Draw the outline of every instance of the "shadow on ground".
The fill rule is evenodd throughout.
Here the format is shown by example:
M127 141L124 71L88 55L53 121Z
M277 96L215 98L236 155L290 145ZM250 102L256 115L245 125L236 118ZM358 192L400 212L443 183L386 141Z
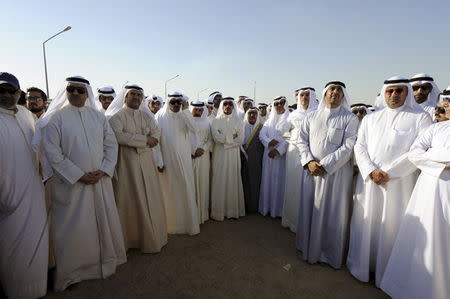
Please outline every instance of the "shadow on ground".
M346 269L336 270L324 265L311 265L303 261L300 254L295 248L295 235L286 229L282 228L279 220L257 215L250 215L237 220L227 220L223 222L209 221L201 227L201 232L198 236L171 235L168 244L160 254L144 255L136 251L128 251L128 263L119 267L116 274L105 280L84 281L70 289L60 293L49 292L47 298L228 298L389 298L372 284L362 283L353 278Z

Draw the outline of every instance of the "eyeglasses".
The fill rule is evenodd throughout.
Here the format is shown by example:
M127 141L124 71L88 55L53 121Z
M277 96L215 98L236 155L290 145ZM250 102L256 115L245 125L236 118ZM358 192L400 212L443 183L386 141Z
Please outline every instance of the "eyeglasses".
M285 105L285 101L278 101L280 102L276 102L272 105L275 107L280 106L284 106Z
M0 88L0 94L9 93L10 95L14 95L17 91L19 89L9 89L1 87Z
M446 114L446 109L443 107L435 107L435 112L439 114Z
M386 93L391 94L395 92L399 94L403 93L404 91L404 89L400 88L396 88L398 89L386 89Z
M425 91L427 91L431 88L429 86L423 85L414 85L416 86L412 86L413 90L413 91L417 91L417 90L421 89Z
M43 101L42 97L38 97L31 96L27 97L27 99L30 103L31 102Z
M353 114L356 114L354 115L359 114L366 114L366 111L363 109L354 109L356 110L352 110Z
M152 101L151 104L154 105L160 106L162 104L158 101Z
M180 100L172 100L168 103L171 105L181 105L182 103L182 101Z
M74 93L76 90L78 93L79 94L84 94L86 93L86 89L82 87L68 86L66 87L66 91L70 93Z
M233 103L231 102L223 102L223 106L225 107L226 106L233 106Z
M450 102L450 97L443 97L442 100L444 102Z

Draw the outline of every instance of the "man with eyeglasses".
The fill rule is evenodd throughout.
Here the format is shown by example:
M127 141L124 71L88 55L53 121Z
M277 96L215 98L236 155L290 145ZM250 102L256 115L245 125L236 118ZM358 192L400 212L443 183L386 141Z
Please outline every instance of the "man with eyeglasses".
M435 114L434 114L436 122L440 122L449 120L450 116L450 107L444 103L438 103L435 109Z
M237 114L237 107L236 103L232 97L224 97L220 104L217 116L212 122L211 127L211 131L215 144L212 160L211 211L211 218L218 221L222 221L226 218L238 218L245 215L245 202L241 176L240 148L244 139L244 124Z
M288 120L289 114L288 105L286 97L282 96L273 99L273 108L268 119L264 124L259 134L260 139L265 148L263 156L262 173L259 208L259 212L264 216L269 215L272 217L281 217L283 210L285 185L286 165L286 154L288 146L287 136L292 125Z
M57 95L53 100L44 116L36 123L37 127L42 133L44 150L54 173L50 181L52 189L52 225L56 266L55 289L60 292L70 285L88 279L105 278L115 273L117 266L126 262L126 254L121 226L116 206L111 179L114 173L117 160L118 145L114 134L105 116L97 109L94 96L89 81L78 75L66 79Z
M209 95L208 102L213 102L213 110L210 116L210 118L215 118L218 112L219 107L221 100L222 102L223 95L219 91L215 91Z
M415 100L425 111L429 113L432 118L434 118L434 109L439 99L440 91L436 84L434 80L430 75L426 74L417 74L411 78L410 82L412 85Z
M161 97L154 95L153 95L147 99L148 101L148 107L153 115L154 116L155 116L157 112L161 109L163 105L163 101Z
M31 113L26 108L16 105L21 93L19 82L14 75L4 72L0 72L0 187L0 284L7 298L37 298L45 296L47 288L48 250L48 235L47 216L44 198L44 188L37 168L37 164L31 142L34 132L34 121Z
M168 231L169 234L185 234L194 235L200 233L197 205L196 201L194 175L192 159L191 134L196 135L196 130L193 117L188 109L188 103L185 96L179 92L175 92L168 95L168 99L166 104L156 116L156 120L161 128L161 138L160 143L165 167L165 171L161 176L162 185L165 196L165 203Z
M324 262L336 269L340 268L343 262L348 236L348 226L349 214L352 192L351 188L353 173L351 158L358 128L358 118L351 113L349 104L350 100L344 83L339 81L331 81L326 84L317 110L310 113L305 117L299 132L299 139L298 146L301 157L301 162L306 171L301 188L302 199L301 207L305 210L299 211L299 215L310 215L310 219L299 219L297 230L297 248L302 251L303 258L310 263Z
M26 93L26 97L28 109L32 112L35 119L36 120L37 120L42 117L45 112L45 111L47 104L47 96L44 91L36 87L31 87L27 89Z
M358 118L358 119L360 123L363 119L368 113L368 109L367 105L360 103L355 104L351 105L351 109L352 113L356 115Z
M259 113L259 117L261 124L264 124L268 117L267 111L268 109L268 105L265 103L259 103L258 106Z
M369 281L370 273L375 271L375 283L379 287L402 219L417 178L417 168L408 161L408 153L414 141L432 122L430 117L415 100L412 87L408 79L396 76L384 81L377 106L379 110L375 113L366 116L361 123L356 144L354 150L358 166L361 174L357 179L350 235L350 245L347 262L347 266L352 274L358 279L365 282Z

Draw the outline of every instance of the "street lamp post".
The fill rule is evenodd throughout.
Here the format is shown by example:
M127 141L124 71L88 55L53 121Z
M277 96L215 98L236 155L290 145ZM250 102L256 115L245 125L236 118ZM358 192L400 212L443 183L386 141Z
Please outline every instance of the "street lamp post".
M167 99L167 83L172 80L180 76L178 75L175 76L165 81L165 92L164 99Z
M197 93L197 100L200 100L200 94L208 89L209 88L205 88L201 90Z
M254 81L254 88L253 99L256 103L256 81Z
M50 98L48 83L48 78L47 67L46 58L45 43L62 33L71 29L71 26L67 26L66 28L52 36L43 42L43 53L44 59L45 75L46 85L47 97Z

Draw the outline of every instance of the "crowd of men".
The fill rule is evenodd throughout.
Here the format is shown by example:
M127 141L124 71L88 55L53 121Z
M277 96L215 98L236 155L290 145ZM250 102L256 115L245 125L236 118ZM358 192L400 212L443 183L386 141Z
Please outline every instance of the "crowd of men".
M256 213L281 218L281 224L296 233L296 246L308 263L325 263L338 270L345 264L353 276L366 283L373 276L376 285L394 298L449 298L450 289L450 141L450 87L441 93L431 76L422 73L411 78L393 77L385 81L373 105L351 104L346 85L339 81L327 82L319 100L314 87L306 86L294 91L295 106L289 106L286 96L276 97L269 106L244 96L235 99L214 91L206 101L191 101L184 93L172 92L165 101L156 95L146 97L141 86L127 83L117 95L111 86L98 89L95 97L89 81L81 76L67 77L55 98L48 105L46 93L34 86L22 93L18 78L3 71L0 76L0 275L2 291L10 298L38 298L47 293L48 268L54 268L54 290L61 291L82 280L105 278L116 272L117 266L127 261L127 250L133 248L145 253L158 253L168 242L167 234L198 234L203 223L209 219L220 221Z

